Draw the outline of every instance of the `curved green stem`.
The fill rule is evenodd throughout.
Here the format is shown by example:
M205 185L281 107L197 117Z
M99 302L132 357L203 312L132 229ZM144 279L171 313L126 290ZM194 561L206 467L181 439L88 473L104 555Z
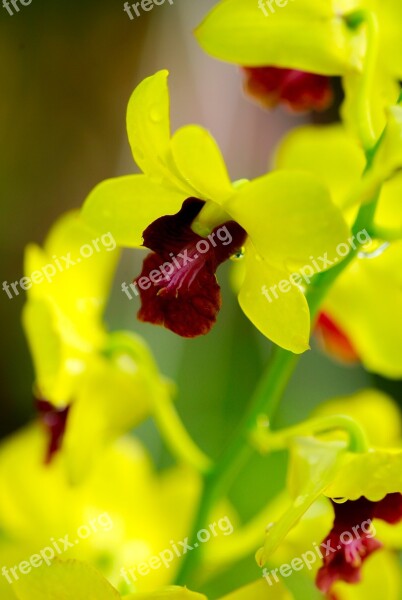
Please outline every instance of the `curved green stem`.
M106 357L111 358L120 354L125 354L132 358L135 364L140 364L144 366L144 371L148 372L149 382L149 393L151 400L151 411L166 444L172 454L178 461L190 465L202 474L206 474L210 469L212 465L211 461L194 442L180 418L169 393L169 387L167 382L163 381L157 370L156 366L152 357L143 341L132 334L122 331L118 331L110 334L103 352Z
M368 440L364 430L353 418L345 415L334 415L326 417L311 419L290 427L276 431L271 431L265 428L260 428L255 431L253 435L253 440L258 448L264 452L272 450L286 449L293 438L299 436L304 436L319 435L331 431L343 430L349 435L349 450L352 452L367 452L369 448Z
M212 462L195 443L189 434L178 414L171 398L166 394L162 396L158 394L153 405L153 416L165 442L172 454L180 461L193 467L201 473L206 474L212 469Z
M356 28L365 25L367 33L367 47L364 62L363 72L356 75L359 79L356 98L356 111L355 118L357 123L361 141L366 151L372 148L376 144L377 138L375 131L374 122L371 105L372 91L375 85L375 73L379 47L379 28L377 18L373 12L364 9L358 10L346 16L346 21L351 28Z

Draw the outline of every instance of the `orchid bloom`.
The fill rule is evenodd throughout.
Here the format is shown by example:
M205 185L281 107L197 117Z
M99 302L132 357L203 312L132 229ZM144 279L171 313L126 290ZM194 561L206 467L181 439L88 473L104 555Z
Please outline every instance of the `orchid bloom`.
M29 576L15 585L16 596L14 596L15 600L42 600L63 598L63 600L208 600L206 596L179 586L167 586L151 592L136 592L132 594L122 596L89 564L74 560L66 561L56 560L46 571L42 570ZM237 590L220 600L264 600L266 596L266 583L260 580ZM278 587L272 596L272 600L293 600L292 596L283 585Z
M365 86L370 95L366 97L369 120L364 136L368 146L379 136L385 124L385 108L397 100L399 93L398 80L402 79L402 49L399 26L402 14L399 0L384 2L377 0L298 0L275 6L273 2L249 0L221 0L210 12L196 31L196 36L203 49L216 58L243 66L251 69L248 87L258 88L258 94L269 98L276 94L277 98L297 106L310 98L310 108L318 108L323 98L329 98L329 87L324 85L317 77L341 76L346 96L343 113L349 125L355 130L361 125L357 114L361 107L362 90ZM272 68L280 70L276 76L277 86L275 92L275 74ZM292 91L292 76L297 81Z
M171 548L171 540L183 540L189 530L200 488L199 476L194 470L183 466L174 466L158 474L148 454L139 441L127 436L109 444L102 454L98 454L96 464L81 484L71 484L63 465L67 455L63 447L50 464L44 466L42 458L47 442L45 432L36 422L4 440L0 446L0 531L0 561L5 568L0 579L0 597L4 600L12 600L14 587L29 585L29 574L22 574L17 569L15 577L9 567L17 565L42 549L48 547L48 563L55 559L85 561L100 571L119 591L127 593L135 590L146 592L169 585L180 563L176 555L169 568L152 569L146 577L141 577L136 568L153 555L157 555L166 548ZM41 565L31 569L41 578L45 578L50 568L43 559Z
M239 302L246 315L265 336L292 352L301 353L309 347L309 315L307 303L299 282L298 271L314 257L326 253L333 254L337 244L347 238L347 228L339 210L333 205L326 190L311 176L296 172L274 172L250 182L231 183L221 154L214 140L206 130L194 125L182 127L170 138L167 72L162 71L145 80L136 88L129 102L127 117L128 134L134 158L145 174L125 176L103 182L91 192L83 207L83 219L98 231L109 229L120 246L135 247L146 246L153 252L145 259L142 272L134 284L139 286L142 303L138 318L157 324L163 325L183 336L190 337L206 333L214 323L220 306L220 295L214 272L218 265L232 255L244 260L245 278L239 294ZM270 304L262 294L263 289L291 277L292 283L279 300Z
M361 581L361 569L370 555L380 550L387 539L387 533L380 541L376 535L377 523L384 522L394 526L402 521L402 482L401 478L402 452L400 448L402 427L398 409L387 396L374 390L364 390L356 395L323 403L315 413L315 420L294 428L294 438L292 429L291 455L288 479L288 485L292 499L289 507L268 530L264 548L258 552L257 559L260 565L266 563L291 530L309 512L308 527L317 533L314 518L320 521L319 531L323 532L323 525L328 527L327 509L325 505L313 512L312 507L326 498L331 500L334 521L320 546L322 560L317 561L316 548L311 548L315 556L316 585L325 593L333 593L338 599L338 582L356 583ZM369 444L366 448L356 445L358 438L352 441L352 437L340 439L342 422L347 424L355 417L360 418L361 431ZM302 434L302 429L314 431L317 436L321 421L323 433L331 428L335 431L328 440ZM348 595L339 594L339 598L353 598L353 591ZM304 536L302 546L307 550L306 541L310 534Z
M33 358L36 374L34 393L41 418L49 434L49 443L45 454L48 462L62 443L68 448L67 466L73 479L81 479L94 463L100 450L110 441L140 422L149 415L155 397L165 394L166 387L145 344L135 334L122 332L108 333L101 320L118 255L109 231L104 231L100 239L80 218L79 213L73 212L65 215L58 220L48 235L43 249L31 244L26 251L25 270L28 275L42 274L42 281L33 284L27 293L28 297L23 314L23 323ZM96 239L98 251L93 246L92 255L84 259L80 250ZM62 256L70 260L63 268Z
M31 574L14 585L16 595L14 596L15 600L46 600L50 598L68 600L196 600L206 600L205 596L177 586L170 586L162 588L155 592L137 593L121 596L115 588L95 569L90 564L75 560L64 561L56 560L46 570L42 569Z

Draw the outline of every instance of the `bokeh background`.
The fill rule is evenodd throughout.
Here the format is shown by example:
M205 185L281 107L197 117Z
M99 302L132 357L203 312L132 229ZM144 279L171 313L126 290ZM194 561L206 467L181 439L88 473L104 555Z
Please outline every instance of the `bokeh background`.
M0 5L0 156L2 281L14 282L23 276L23 249L28 242L42 243L51 224L64 211L79 207L92 187L102 179L135 171L125 132L125 106L135 85L144 77L164 67L170 70L172 128L194 121L208 128L219 141L233 179L264 174L276 144L287 129L303 122L303 118L291 116L279 109L268 114L252 103L241 92L241 75L235 67L220 63L203 54L191 32L213 4L213 0L175 0L173 7L168 2L131 21L123 10L122 0L34 0L12 17ZM140 271L142 252L126 251L117 273L106 317L109 328L134 329L147 339L163 372L177 383L177 408L197 442L212 456L217 456L235 429L270 352L270 344L256 332L242 314L228 283L230 264L222 267L219 278L223 288L223 308L217 325L206 338L184 341L167 331L136 322L138 299L129 300L121 291L121 282L130 282ZM402 405L402 385L365 373L362 368L338 366L313 347L302 359L284 400L277 424L292 423L307 416L322 400L373 385L388 392ZM11 300L1 291L1 347L2 351L0 433L3 437L33 418L33 370L19 319L24 301L23 292ZM281 453L268 460L253 459L231 494L242 519L252 515L267 498L265 490L268 486L271 494L282 486ZM152 423L147 421L138 432L162 468L170 459ZM245 571L257 568L251 559L236 570L242 580ZM230 588L235 587L232 570Z

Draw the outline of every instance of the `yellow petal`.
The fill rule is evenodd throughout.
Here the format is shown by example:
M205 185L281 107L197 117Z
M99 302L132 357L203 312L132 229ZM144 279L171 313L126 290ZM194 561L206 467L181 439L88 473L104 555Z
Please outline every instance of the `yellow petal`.
M367 369L391 378L400 378L402 374L402 355L400 349L402 334L402 278L400 268L402 260L402 240L393 243L379 255L354 260L338 278L323 304L323 310L331 315L350 339L362 361Z
M103 342L105 334L100 320L119 253L115 250L116 244L109 230L104 231L100 236L80 219L79 213L73 212L61 217L52 228L43 249L33 245L27 247L25 258L25 273L32 278L33 283L28 292L28 302L24 308L23 321L36 369L38 390L48 401L61 405L71 401L78 378L85 369L85 363L90 353L99 348Z
M189 125L178 130L172 138L172 151L175 162L182 176L196 191L199 199L210 200L220 203L232 195L234 191L226 169L225 163L217 144L208 131L196 125Z
M281 582L275 584L273 588L269 588L267 583L264 579L260 579L225 596L220 600L265 600L269 598L272 600L291 600L295 597L285 587Z
M74 560L64 561L57 560L50 566L43 566L33 570L18 581L13 586L19 600L117 600L121 598L117 591L89 564Z
M246 263L246 274L239 295L239 304L246 315L262 334L280 346L295 353L301 353L309 348L309 342L310 322L308 305L304 295L298 286L291 282L288 272L276 268L270 265L257 255L251 243L247 243L245 259Z
M115 438L141 423L150 412L151 406L151 389L143 374L130 373L104 360L93 361L89 371L83 379L76 399L70 410L64 442L68 469L71 481L75 483L80 482L93 466L106 445Z
M95 187L88 196L82 209L83 220L93 227L97 232L111 231L118 245L129 247L141 247L143 240L142 235L147 226L159 217L178 212L187 195L183 192L160 184L145 175L132 175L106 180Z
M377 449L366 453L344 453L340 460L339 469L330 484L325 490L325 495L331 498L344 498L350 500L356 500L362 496L372 501L379 501L388 494L397 492L402 493L402 450L390 450Z
M130 596L124 597L124 600L208 600L204 595L191 591L186 588L175 586L170 586L154 592L142 593L136 593Z
M402 49L402 42L400 32L400 24L402 20L402 6L399 0L387 0L387 2L381 2L381 0L366 0L366 4L369 9L375 11L379 23L379 27L381 34L381 43L379 51L380 55L381 67L389 72L389 75L395 79L402 79L402 67L401 63Z
M291 1L279 7L272 14L264 2L262 9L256 0L223 0L216 5L196 31L197 38L204 50L219 59L247 66L273 66L291 68L328 75L339 75L351 68L360 68L362 48L353 32L349 30L342 17L342 13L351 11L358 3L353 0L344 0L335 6L331 0L307 0L303 2Z
M165 177L168 173L166 166L167 158L169 150L170 138L169 95L167 80L169 74L167 70L162 70L143 80L136 88L130 98L127 110L127 131L134 159L143 172L154 177Z
M92 348L79 335L75 336L70 335L68 339L64 339L52 306L48 301L34 300L27 303L23 311L23 322L35 368L37 389L40 395L57 406L64 406L70 402L76 388L77 380L85 369L85 363ZM74 332L74 327L71 323L70 333ZM62 323L67 326L67 320Z
M318 269L312 266L315 259L320 270L325 268L324 262L319 259L326 256L333 262L339 260L338 245L347 241L348 229L339 209L332 203L328 189L315 177L307 173L283 171L278 171L259 178L243 186L234 197L224 204L224 208L247 232L257 251L267 260L278 268L290 271L309 266L313 271Z
M97 319L104 308L119 254L116 248L116 243L109 228L104 228L99 234L82 220L78 211L72 211L59 218L51 229L46 239L43 250L35 245L27 246L25 258L25 273L29 276L39 270L42 274L41 282L32 284L28 292L28 298L52 298L63 312L81 321L81 325L85 327L85 321Z
M311 173L321 179L327 186L336 205L342 208L347 201L351 189L359 180L364 170L366 162L364 152L353 137L340 124L325 126L304 126L291 131L280 144L276 154L275 166L279 169L286 169L301 170Z
M362 570L361 581L356 584L351 585L344 582L336 582L331 590L338 600L362 600L382 598L389 600L400 600L401 577L399 561L393 553L385 550L381 550L376 552L365 561L362 566Z
M401 172L389 181L385 182L381 190L380 197L375 217L375 225L381 229L393 231L402 237L402 174Z

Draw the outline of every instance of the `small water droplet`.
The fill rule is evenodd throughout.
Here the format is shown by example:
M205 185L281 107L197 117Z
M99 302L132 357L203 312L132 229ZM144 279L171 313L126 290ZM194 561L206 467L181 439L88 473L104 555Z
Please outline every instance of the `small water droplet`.
M348 498L344 498L340 497L341 498L332 498L333 501L338 504L342 504L347 502L348 500Z
M161 122L163 117L161 111L156 107L154 107L150 109L149 116L152 122L157 123Z
M390 242L378 242L378 241L370 244L365 250L361 250L358 254L358 258L365 259L370 259L375 258L381 255L390 246Z
M231 260L236 261L243 259L243 258L245 254L245 248L243 247L242 246L239 250L230 257Z

